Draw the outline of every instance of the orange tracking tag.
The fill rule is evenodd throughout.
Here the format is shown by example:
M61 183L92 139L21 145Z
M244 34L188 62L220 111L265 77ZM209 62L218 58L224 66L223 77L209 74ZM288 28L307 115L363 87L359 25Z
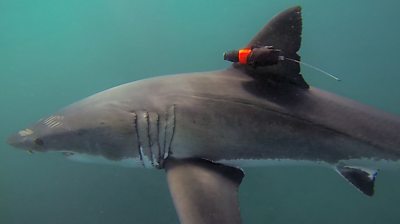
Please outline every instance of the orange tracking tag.
M241 64L247 64L247 61L248 57L252 51L250 48L243 48L245 49L240 49L238 55L240 65Z

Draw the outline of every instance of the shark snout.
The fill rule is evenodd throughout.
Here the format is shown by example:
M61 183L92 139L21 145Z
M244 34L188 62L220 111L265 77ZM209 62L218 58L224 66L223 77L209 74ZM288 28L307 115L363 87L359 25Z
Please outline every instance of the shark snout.
M43 144L41 139L36 137L31 133L30 129L26 129L21 131L20 131L9 136L6 141L7 143L8 144L16 148L31 150L36 150L40 149Z
M11 135L7 138L6 142L8 142L6 143L16 148L23 148L23 147L25 144L26 140L18 134L16 133Z

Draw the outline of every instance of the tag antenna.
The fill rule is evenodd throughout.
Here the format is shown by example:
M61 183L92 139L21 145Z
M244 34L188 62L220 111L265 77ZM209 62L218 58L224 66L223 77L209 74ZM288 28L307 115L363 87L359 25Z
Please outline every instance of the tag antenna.
M291 61L297 63L298 63L302 65L306 66L310 68L320 72L336 80L337 81L341 81L341 79L325 71L320 68L317 67L304 62L289 58L285 57L282 59Z

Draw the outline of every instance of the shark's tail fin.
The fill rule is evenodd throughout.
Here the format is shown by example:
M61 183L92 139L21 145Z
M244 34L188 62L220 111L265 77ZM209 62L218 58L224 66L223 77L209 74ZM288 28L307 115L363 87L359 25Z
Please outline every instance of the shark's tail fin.
M281 53L284 57L300 61L300 57L297 53L300 48L301 42L302 24L301 7L297 6L288 9L275 16L247 45L246 48L250 48L260 46L272 46L277 49L281 50ZM247 65L242 65L237 63L233 66L243 70L247 73L257 79L280 84L281 83L290 83L302 88L307 88L309 87L300 73L300 64L289 60L281 60L277 65L262 67L254 67Z

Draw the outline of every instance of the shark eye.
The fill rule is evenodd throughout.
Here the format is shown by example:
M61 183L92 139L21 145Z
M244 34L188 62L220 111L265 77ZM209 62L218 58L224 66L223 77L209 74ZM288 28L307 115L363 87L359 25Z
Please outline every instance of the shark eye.
M34 141L35 144L39 146L43 146L44 144L43 140L39 138L36 138Z

